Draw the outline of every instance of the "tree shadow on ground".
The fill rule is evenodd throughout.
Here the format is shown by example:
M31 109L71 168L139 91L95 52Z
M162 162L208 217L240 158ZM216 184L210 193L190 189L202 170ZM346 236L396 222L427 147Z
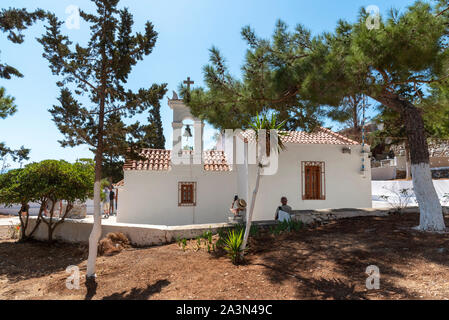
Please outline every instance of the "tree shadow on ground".
M20 242L4 241L0 243L0 275L6 276L11 283L23 280L42 277L62 271L71 265L78 265L87 258L87 247L80 245L65 244L56 242L50 245L44 242L31 241L25 242Z
M96 294L97 289L98 285L96 279L94 278L89 278L91 279L86 279L85 285L86 287L86 291L85 300L91 300Z
M398 285L396 280L406 278L412 268L409 264L416 259L420 259L449 267L449 262L441 255L436 254L437 247L442 251L449 252L449 235L432 235L420 233L412 230L419 219L418 215L403 215L380 218L365 217L343 220L313 229L304 229L297 233L275 236L276 241L270 241L270 246L266 245L266 241L260 240L256 241L253 247L249 258L253 264L258 264L265 267L265 273L271 283L285 283L294 279L298 280L295 284L298 298L345 299L368 299L374 292L377 297L388 298L396 298L401 297L416 298L416 294ZM379 268L381 276L381 289L376 291L367 290L365 285L367 277L366 268L372 264ZM257 254L261 249L265 254Z
M293 273L286 270L281 270L265 264L255 264L266 268L267 272L270 276L272 282L276 282L276 279L280 279L279 275L282 275L285 280L281 280L277 282L284 282L288 278L289 282L293 279L297 280L298 284L301 289L301 299L306 296L324 299L328 299L330 298L338 300L365 300L366 298L364 294L355 290L355 285L346 283L340 279L327 279L323 278L317 279L310 278L310 279L303 277L298 274Z
M149 285L145 288L134 288L129 291L124 291L120 293L115 293L109 296L103 297L103 300L147 300L153 295L161 292L164 287L170 285L170 282L166 279L162 280L158 280L155 284Z

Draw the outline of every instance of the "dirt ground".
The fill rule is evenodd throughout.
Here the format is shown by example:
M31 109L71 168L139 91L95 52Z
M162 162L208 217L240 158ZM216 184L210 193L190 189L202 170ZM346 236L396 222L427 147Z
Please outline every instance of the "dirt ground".
M326 225L301 230L297 233L274 236L267 233L251 240L251 248L245 265L235 266L222 253L210 254L204 249L195 251L195 241L190 242L185 252L178 244L141 249L130 248L113 257L99 257L97 265L98 283L96 288L86 289L83 277L79 290L66 289L66 266L77 265L84 276L86 268L87 248L82 246L62 244L49 245L40 243L19 244L6 239L5 228L0 229L0 272L0 299L259 299L263 300L280 299L449 299L449 234L424 234L410 229L418 224L418 214L406 214L381 218L372 217L343 220ZM380 290L366 290L366 267L376 265L380 271Z

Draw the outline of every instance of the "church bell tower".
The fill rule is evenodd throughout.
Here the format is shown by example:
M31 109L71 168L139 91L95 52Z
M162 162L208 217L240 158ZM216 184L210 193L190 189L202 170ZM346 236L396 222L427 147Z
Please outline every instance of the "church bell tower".
M190 164L193 157L193 164L202 164L203 142L204 123L200 119L193 116L190 111L189 107L185 105L182 99L179 99L177 93L173 91L173 97L168 99L168 105L173 111L173 123L172 121L173 133L172 162L175 164ZM192 120L194 123L194 149L192 154L187 154L182 150L183 124L183 120ZM190 89L190 84L194 83L189 78L183 83L187 84L188 91Z

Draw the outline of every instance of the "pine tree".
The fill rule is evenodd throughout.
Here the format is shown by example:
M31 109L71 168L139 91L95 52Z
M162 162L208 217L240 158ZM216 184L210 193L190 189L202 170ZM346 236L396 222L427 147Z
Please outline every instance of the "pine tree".
M111 114L107 123L105 131L108 135L105 139L108 143L104 148L102 174L103 178L111 179L114 184L123 179L123 167L125 159L132 159L137 160L141 159L140 150L146 148L165 149L165 138L163 134L162 122L160 115L160 104L158 100L158 103L152 106L148 106L149 110L149 115L147 120L148 124L142 124L138 122L128 125L123 122L119 114Z
M337 122L343 125L345 130L345 135L349 134L351 139L356 140L360 140L361 133L361 129L363 118L363 108L367 109L368 105L366 104L366 100L364 96L360 94L356 94L345 98L340 106L336 108L332 107L329 109L326 115L332 120Z
M372 133L368 137L372 150L383 150L387 147L396 145L403 146L405 151L406 165L406 180L411 179L411 170L410 147L408 143L406 127L400 113L383 105L377 106L378 114L373 119L373 121L382 124L383 128ZM436 101L438 98L433 95L424 101L414 101L422 114L426 136L430 140L442 140L449 139L448 125L449 107L444 103L440 105Z
M137 63L152 52L157 40L157 34L151 21L146 23L144 33L133 33L132 27L134 23L131 13L126 9L118 9L119 0L92 0L96 7L96 15L80 11L81 18L90 25L91 36L87 46L75 45L61 31L62 23L54 15L50 15L46 34L39 39L44 48L44 56L49 62L51 72L63 78L58 84L61 88L59 103L50 110L54 121L65 138L60 145L71 147L82 144L90 145L95 154L94 220L94 225L89 241L89 254L87 272L88 279L95 278L95 265L98 243L101 232L100 186L102 177L103 159L105 151L115 153L111 149L124 140L124 132L127 132L120 120L148 111L152 106L158 106L166 91L166 85L153 84L150 88L134 92L124 88L131 70ZM86 101L86 95L90 101Z
M383 105L379 105L377 108L379 113L374 117L373 121L379 124L382 124L383 129L375 131L369 135L369 139L373 156L376 152L383 153L386 148L395 145L401 145L405 148L406 164L406 178L407 180L411 179L410 149L408 144L406 130L400 115L394 110Z
M129 145L127 141L127 134L131 131L132 125L128 126L123 122L119 114L111 113L105 125L105 136L104 140L109 142L104 146L103 153L102 178L110 180L113 184L123 179L123 169L124 159L128 154Z
M8 34L7 39L14 43L19 44L24 43L24 36L22 32L33 24L38 20L42 20L46 17L46 13L40 9L30 13L23 9L18 9L10 8L0 10L0 31ZM1 162L0 173L2 173L9 166L7 163L7 158L11 157L13 161L18 161L22 165L23 160L29 160L29 154L31 150L24 148L24 146L17 150L13 150L7 147L5 143L0 143L0 164ZM4 119L8 116L12 115L17 111L17 107L14 102L15 100L13 97L6 95L6 89L0 86L0 119ZM0 63L0 78L7 79L11 79L12 76L23 77L19 70L7 64Z
M429 84L438 82L448 77L447 64L447 51L444 44L448 33L448 11L421 1L417 1L400 15L397 10L391 10L388 19L383 19L379 16L372 17L362 8L357 22L352 24L340 21L334 33L326 33L315 39L316 45L308 63L311 71L303 83L303 97L316 103L334 106L338 106L344 98L356 94L364 94L400 114L405 129L410 150L414 190L420 207L420 229L426 231L441 231L445 229L441 206L431 178L428 147L422 114L414 101L422 99L426 88ZM373 29L368 27L372 19L378 20L378 27Z
M210 49L210 64L203 68L205 82L207 89L197 88L188 93L185 87L181 86L181 95L189 106L193 115L207 121L219 130L230 129L247 129L257 114L275 113L279 121L286 122L286 128L290 130L301 128L310 131L321 124L321 119L325 114L325 110L318 105L302 99L299 94L300 84L304 79L302 72L293 72L301 68L302 60L309 56L310 36L310 31L299 24L294 33L288 32L286 23L278 21L271 41L259 38L249 26L244 27L241 33L248 46L240 81L230 74L225 60L215 46ZM304 44L296 47L292 51L292 44Z
M401 14L392 9L389 18L384 20L378 16L370 16L363 8L356 23L340 21L335 31L314 37L302 26L297 27L294 32L288 32L285 24L279 21L271 41L258 39L250 28L245 28L243 34L250 46L243 69L243 81L237 81L228 74L222 59L212 50L212 65L205 67L205 81L209 91L200 88L185 97L194 113L214 124L231 128L239 127L242 119L253 114L257 110L275 109L295 116L295 110L303 112L303 106L310 106L313 113L320 106L340 107L346 98L357 95L365 95L400 114L405 127L410 150L414 190L420 207L420 231L443 231L445 227L441 206L431 178L428 147L422 114L413 101L424 98L428 85L440 82L449 78L447 40L449 32L449 8L446 0L440 0L436 6L418 0Z
M0 119L4 119L8 116L12 115L17 111L17 107L14 102L16 98L6 95L6 91L4 87L0 87Z
M160 105L154 107L150 112L148 119L148 124L145 129L146 136L145 134L144 141L148 142L148 148L161 149L165 149L165 145L166 141L163 133L163 129L160 111Z
M42 20L46 17L46 13L42 10L37 10L33 12L27 12L26 9L20 9L10 8L8 9L2 9L0 12L0 31L8 34L8 40L14 43L19 44L24 43L24 36L22 33L23 31L32 25L38 20ZM12 76L23 77L19 70L7 64L0 63L0 78L11 79Z
M439 83L432 84L429 97L423 100L421 104L426 111L424 114L424 118L428 132L433 137L441 139L449 139L449 81L446 80Z

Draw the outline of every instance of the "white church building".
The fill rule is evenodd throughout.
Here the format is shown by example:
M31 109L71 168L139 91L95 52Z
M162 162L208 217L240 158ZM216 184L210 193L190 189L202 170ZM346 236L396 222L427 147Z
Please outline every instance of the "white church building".
M229 145L229 139L218 140L216 150L203 151L203 139L204 125L202 121L192 116L188 107L174 95L173 99L169 99L168 103L173 112L173 150L146 149L141 151L143 160L127 160L124 166L124 179L118 186L118 209L117 222L170 226L227 222L231 214L229 209L236 195L247 202L249 206L256 179L257 165L251 155L256 153L256 144L247 132L236 134ZM254 213L253 221L274 220L275 210L280 204L280 197L287 196L289 205L295 210L354 208L370 208L372 204L371 199L371 177L370 162L368 158L369 148L325 128L320 128L312 133L293 131L280 136L287 149L278 154L276 165L277 169L261 177ZM192 151L184 151L182 146L184 123L187 120L193 121L194 135L194 147Z

